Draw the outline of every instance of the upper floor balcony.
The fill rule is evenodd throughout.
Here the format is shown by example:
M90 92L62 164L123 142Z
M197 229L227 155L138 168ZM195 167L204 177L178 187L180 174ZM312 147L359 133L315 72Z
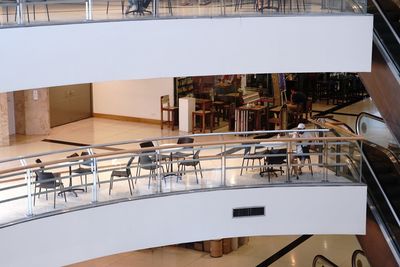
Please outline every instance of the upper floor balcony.
M366 12L366 0L275 0L203 0L197 1L191 0L71 0L1 0L0 5L2 11L0 21L1 27L74 23L99 21L128 20L192 18L205 17L235 17L258 16L328 14L361 14Z
M35 256L44 250L52 255L45 260L48 266L61 265L120 252L163 245L236 236L298 234L361 234L365 233L366 207L366 187L361 178L364 157L361 151L363 139L336 126L318 123L311 129L261 132L220 133L149 139L97 145L26 156L1 161L0 182L0 212L2 241L0 247L8 256L3 264L13 266L36 265L42 260ZM17 247L22 245L30 246L25 257L19 257ZM54 246L55 238L62 238L62 246ZM32 239L40 244L31 247Z

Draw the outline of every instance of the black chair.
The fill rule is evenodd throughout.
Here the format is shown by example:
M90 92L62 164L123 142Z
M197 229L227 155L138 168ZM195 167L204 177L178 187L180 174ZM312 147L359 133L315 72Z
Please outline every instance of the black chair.
M74 172L76 174L80 174L81 184L83 184L82 180L82 176L86 177L85 178L85 190L87 193L87 175L91 174L92 172L92 167L93 159L89 158L84 160L79 164L79 165L77 169L71 170L71 176ZM90 154L86 151L83 151L80 156L86 156ZM71 158L76 157L79 155L75 153L68 157ZM97 173L97 177L99 188L100 186L100 182L98 174ZM97 164L93 167L97 170Z
M203 178L200 161L199 156L200 150L198 150L193 154L193 158L189 160L185 160L179 163L178 166L178 172L182 173L181 174L180 177L181 175L186 173L186 167L188 166L193 167L195 172L197 184L198 184L197 165L199 166L199 170L200 172L201 178Z
M109 195L111 194L111 191L113 187L114 177L126 177L127 179L130 191L131 196L132 194L132 186L134 189L133 181L131 186L132 177L131 170L131 165L135 157L133 157L135 156L131 157L127 163L126 168L123 170L113 170L111 174L110 180Z
M271 173L275 175L277 178L277 172L281 172L281 176L284 172L281 165L278 169L272 167L274 166L267 166L270 165L280 165L286 163L287 157L287 150L286 148L284 149L276 149L270 150L268 154L266 154L264 165L265 165L264 170L259 173L262 178L265 173L269 174L268 175L268 180L270 183L270 179Z
M121 0L121 11L122 9L121 14L124 14L124 5L125 1L123 0ZM106 14L110 13L109 12L109 10L110 0L108 0L107 3L106 10Z
M141 155L139 156L139 160L138 169L139 167L142 169L149 170L149 178L148 183L148 187L149 189L150 185L151 178L156 178L156 170L160 168L161 168L161 170L164 174L164 169L162 165L161 165L157 162L153 161L148 155ZM135 184L137 181L137 177L139 176L136 176L135 180ZM163 176L164 180L166 179Z
M35 171L36 177L34 193L34 206L36 201L36 196L37 194L39 199L43 187L46 191L46 200L48 200L48 189L49 189L53 190L54 194L54 203L53 207L55 208L56 200L56 192L59 188L61 193L62 191L64 196L65 202L67 202L65 192L63 192L64 187L63 183L61 181L57 181L59 178L59 176L50 172L44 172L44 171L41 166L41 170L39 170ZM39 188L39 193L37 193L37 188ZM40 158L39 160L40 162L36 161L37 163L41 163Z
M126 14L130 14L128 13L143 15L146 13L151 14L153 13L147 9L152 0L129 0L127 9L125 13ZM135 6L136 8L137 9L130 10L130 9Z
M241 169L240 175L242 175L243 170L245 161L247 161L246 166L246 171L247 171L250 159L251 161L252 159L252 169L254 166L254 161L257 160L259 161L260 170L261 172L261 160L264 159L266 151L265 150L261 151L257 151L257 144L260 144L258 143L247 143L241 145L247 145L244 149L244 151ZM252 144L256 146L253 153L251 153Z
M157 157L156 156L156 150L149 150L141 153L143 154L147 154L153 162L155 162ZM149 148L154 147L154 145L152 141L147 141L139 144L141 148ZM139 156L138 163L138 167L136 172L136 176L140 176L141 163L140 165L141 156L140 158ZM160 160L168 160L170 159L170 155L160 154L159 157Z
M185 151L191 150L191 152L185 152L179 151L171 154L171 159L184 159L184 158L193 156L193 147L186 147L182 149ZM177 144L187 144L194 143L194 139L189 137L180 137L177 142Z

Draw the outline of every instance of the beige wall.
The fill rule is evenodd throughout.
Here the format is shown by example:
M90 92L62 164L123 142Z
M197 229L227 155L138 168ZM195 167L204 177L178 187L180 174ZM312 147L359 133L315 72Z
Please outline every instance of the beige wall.
M9 143L9 134L8 115L8 110L7 93L0 93L0 145L8 145Z
M97 83L93 83L93 112L99 114L103 114L141 118L159 120L160 118L160 96L170 94L171 104L173 104L173 78L161 78L159 79L133 80L125 81L117 81Z
M49 93L48 88L44 88L40 89L36 89L15 92L14 97L15 116L16 132L18 134L35 135L39 135L48 134L50 131L50 124L49 101ZM35 90L37 93L36 95Z

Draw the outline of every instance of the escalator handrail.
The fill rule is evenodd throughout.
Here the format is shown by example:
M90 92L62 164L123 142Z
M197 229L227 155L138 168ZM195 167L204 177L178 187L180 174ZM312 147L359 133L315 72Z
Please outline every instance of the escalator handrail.
M356 127L356 133L357 135L361 135L361 131L360 126L361 128L361 124L360 122L363 117L368 117L373 119L379 122L386 124L386 123L383 118L380 117L367 112L362 112L357 116L355 125ZM394 137L393 133L392 133L388 127L387 126L388 131L389 131L393 138L393 140L397 141ZM396 159L397 159L397 156L391 152Z
M325 262L329 264L333 267L340 267L327 258L324 256L319 254L314 257L312 266L315 267L316 267L316 264L319 259L321 259L325 261Z
M368 160L360 146L359 148L361 157L366 164L371 173L373 178L379 189L385 200L385 201L389 207L390 210L398 225L400 226L400 221L392 205L389 200L389 199L383 189Z
M356 262L357 255L359 254L365 257L366 257L365 252L361 250L355 250L352 255L351 261L352 265L352 267L357 267Z
M385 123L385 122L382 118L367 112L363 112L359 113L356 119L356 134L359 135L360 135L361 130L360 129L360 121L365 115L365 117L369 117L374 119L380 122Z
M382 215L378 212L375 204L374 203L372 196L368 192L367 202L370 209L383 235L387 241L389 248L391 251L397 262L400 262L399 255L399 253L394 242L393 238L388 237L390 236L388 228L381 217ZM347 155L348 160L349 158L351 168L354 172L358 173L358 169L354 160L354 159ZM352 263L353 261L353 256L354 258L357 250L353 252L352 259ZM365 257L366 256L364 252L363 252Z
M386 23L393 34L398 43L400 44L400 39L397 33L393 28L386 16L380 7L376 0L371 0L374 4L380 14Z

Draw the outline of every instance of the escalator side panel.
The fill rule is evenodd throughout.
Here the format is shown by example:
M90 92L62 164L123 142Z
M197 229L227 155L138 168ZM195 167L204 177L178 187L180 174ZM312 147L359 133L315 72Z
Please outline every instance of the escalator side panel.
M369 213L367 217L366 235L358 235L357 238L361 246L367 257L369 262L372 267L383 267L381 266L390 267L397 267L398 265L379 227L379 226L373 218L373 216Z
M366 89L373 100L377 108L394 136L399 143L400 139L400 83L394 76L380 52L378 48L374 44L373 49L371 72L369 73L359 73L361 79Z

